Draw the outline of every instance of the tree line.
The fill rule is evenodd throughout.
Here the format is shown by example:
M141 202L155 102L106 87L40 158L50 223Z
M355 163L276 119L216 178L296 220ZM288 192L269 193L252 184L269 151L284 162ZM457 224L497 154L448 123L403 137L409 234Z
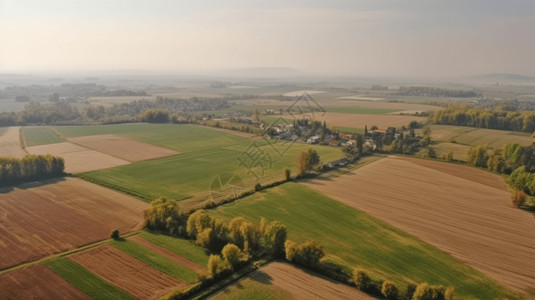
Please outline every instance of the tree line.
M511 198L514 205L518 208L526 203L526 195L535 196L535 144L528 146L524 146L516 144L505 144L500 148L494 149L490 149L485 145L481 145L470 147L467 153L468 154L467 163L473 166L484 168L496 173L508 175L507 182L513 189Z
M509 111L498 109L491 109L493 110L478 108L464 104L456 104L450 103L446 109L434 111L428 120L433 124L439 124L474 127L481 128L505 130L525 132L531 132L535 131L535 112L531 111L525 111L521 112L515 111Z
M4 186L22 182L24 181L49 178L63 175L64 169L64 162L63 158L49 155L28 155L21 159L15 158L8 158L0 157L0 186Z
M456 90L437 88L433 87L413 86L400 86L397 94L400 95L424 96L447 97L458 97L460 98L477 97L479 94L473 91L461 90Z

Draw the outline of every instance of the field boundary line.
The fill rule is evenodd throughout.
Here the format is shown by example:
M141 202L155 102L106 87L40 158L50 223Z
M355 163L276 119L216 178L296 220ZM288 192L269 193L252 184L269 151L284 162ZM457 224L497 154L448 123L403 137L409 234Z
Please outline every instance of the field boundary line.
M67 256L76 253L80 252L100 246L104 244L108 243L114 239L109 238L109 239L102 240L89 244L84 245L73 249L54 254L32 261L23 263L16 265L0 270L0 275L8 273L14 271L42 264L57 258ZM140 229L123 234L120 238L125 238L137 235L143 231L143 229Z

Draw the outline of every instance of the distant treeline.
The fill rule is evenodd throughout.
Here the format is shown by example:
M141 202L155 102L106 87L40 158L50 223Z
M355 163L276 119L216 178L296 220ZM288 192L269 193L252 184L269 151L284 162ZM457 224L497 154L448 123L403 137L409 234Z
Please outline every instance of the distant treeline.
M454 90L438 88L431 87L413 86L401 86L399 88L398 95L426 96L445 97L458 97L460 98L477 97L479 94L473 91L458 90Z
M535 131L535 112L529 111L520 112L512 111L506 111L497 109L493 110L483 109L463 104L449 104L447 109L434 111L429 118L429 122L435 124L441 124L473 127L526 132L531 132Z
M82 117L77 108L69 103L65 102L59 102L48 104L42 104L38 102L32 102L25 105L25 107L23 111L16 113L13 112L9 113L0 113L0 126L30 125L51 124L61 124L64 122L71 122L82 119Z
M21 159L0 157L0 186L10 185L30 180L45 179L63 175L64 169L64 158L47 155L28 155Z

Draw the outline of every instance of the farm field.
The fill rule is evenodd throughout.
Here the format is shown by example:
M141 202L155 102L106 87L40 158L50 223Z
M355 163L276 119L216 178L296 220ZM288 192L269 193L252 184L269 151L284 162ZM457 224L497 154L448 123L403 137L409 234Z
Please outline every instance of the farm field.
M93 299L74 287L65 280L43 265L39 265L28 268L21 269L5 274L0 274L0 298L5 299Z
M200 266L206 266L208 262L208 256L203 248L196 245L187 240L183 239L170 237L162 234L157 234L145 231L144 231L139 234L139 236L148 241L163 248L164 248L181 256Z
M468 157L467 153L470 147L471 146L461 144L445 142L439 142L441 143L434 144L433 143L431 147L436 151L436 157L438 158L442 157L442 155L446 154L450 151L453 151L453 159L466 162ZM424 148L424 150L422 152L426 150Z
M168 125L151 135L138 132L136 136L129 135L146 141L152 139L152 143L182 152L182 154L153 160L140 162L115 168L86 173L82 175L85 179L133 194L146 201L150 201L159 197L164 196L178 200L187 199L199 193L208 191L214 179L221 174L237 174L244 182L255 181L257 176L262 180L276 178L283 179L283 169L287 167L292 169L292 174L296 174L295 159L300 152L313 148L317 150L323 163L342 158L342 149L324 146L313 146L302 143L289 144L288 151L282 156L264 140L253 141L198 126ZM265 167L258 166L249 173L246 163L240 166L238 158L246 159L246 151L256 151L260 149L266 153L265 159L262 163ZM118 132L131 126L118 127ZM148 128L155 128L149 125Z
M171 261L187 268L188 270L185 270L185 273L189 273L189 269L192 270L198 274L201 274L207 271L205 267L189 260L186 258L166 248L157 245L138 235L127 238L128 240L133 242L138 245L151 251ZM176 248L182 252L183 252L181 248ZM197 277L193 276L194 282ZM191 272L188 276L192 276ZM206 258L206 254L203 253Z
M391 113L399 111L397 109L385 108L377 108L363 107L352 105L353 106L343 107L327 107L323 108L328 112L326 113L333 113L356 114L365 114L378 115Z
M192 283L197 281L198 276L194 271L177 263L177 260L181 260L179 256L173 253L168 253L167 257L160 254L153 250L146 247L135 242L131 238L121 241L113 241L109 244L136 259L146 264L151 266L161 272L187 283Z
M416 283L427 282L431 284L442 284L446 286L455 286L456 293L461 299L468 298L490 299L512 297L512 293L497 283L445 253L400 230L362 212L351 208L335 200L329 198L299 183L288 183L244 198L234 203L230 203L209 211L210 214L229 220L237 216L246 216L258 222L263 215L268 221L277 220L288 226L288 239L302 241L309 239L321 241L327 254L325 259L345 267L350 273L356 265L365 268L373 276L394 281L403 288L408 282ZM347 191L351 185L338 188L346 195L357 196L361 192Z
M26 152L22 148L20 142L20 136L19 132L21 127L9 127L1 132L0 133L0 157L10 157L21 158L25 156Z
M490 148L500 148L504 144L514 143L522 145L531 145L535 140L527 133L488 129L458 126L444 125L430 125L431 131L431 137L432 141L443 142L453 142L470 146L487 144ZM415 132L421 134L420 129Z
M44 155L49 154L62 157L65 161L65 173L79 173L115 167L123 165L129 164L130 162L109 155L85 148L69 142L58 143L29 147L26 149L30 154L37 155Z
M45 265L71 284L94 299L135 299L127 293L95 275L76 263L65 257L61 257L45 263Z
M105 134L103 135L97 135L78 137L69 139L69 142L82 146L86 148L131 162L134 162L164 157L179 154L178 152L168 149L141 142L113 134Z
M228 287L212 297L208 298L214 300L247 299L323 299L327 300L334 299L375 299L356 289L324 278L317 274L313 274L286 263L274 262L263 267L245 279Z
M143 224L143 211L148 207L146 203L120 193L74 178L64 178L36 183L29 183L14 187L10 190L4 188L0 193L0 269L7 268L21 263L38 259L49 255L108 238L111 230L118 229L122 233L141 228Z
M69 258L84 268L107 281L138 299L148 299L157 298L175 289L187 286L187 283L183 282L152 267L132 257L118 249L109 245L105 245L69 256Z
M512 207L509 200L510 195L503 180L500 176L473 168L433 161L394 156L382 159L340 177L328 180L312 180L307 185L347 205L359 209L392 225L448 253L511 289L525 292L535 287L535 220L532 214Z
M57 143L64 142L64 140L59 136L49 127L38 126L40 127L22 127L22 133L24 137L25 145L27 147L42 145Z

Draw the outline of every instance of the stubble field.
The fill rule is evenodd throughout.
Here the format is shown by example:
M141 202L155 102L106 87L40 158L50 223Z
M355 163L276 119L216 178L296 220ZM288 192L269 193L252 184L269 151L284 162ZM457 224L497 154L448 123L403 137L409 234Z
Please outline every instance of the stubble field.
M141 228L143 224L143 211L148 207L146 203L120 193L74 178L67 178L42 182L36 187L34 182L15 187L10 191L3 190L0 194L0 269L41 258L49 255L108 238L111 230L117 229L122 233Z
M306 185L346 204L361 210L419 238L428 243L448 253L501 283L518 291L526 291L535 287L535 219L532 214L512 207L509 200L510 194L507 190L502 178L497 175L472 168L438 162L402 157L388 157L380 160L347 174L331 180L313 180Z

